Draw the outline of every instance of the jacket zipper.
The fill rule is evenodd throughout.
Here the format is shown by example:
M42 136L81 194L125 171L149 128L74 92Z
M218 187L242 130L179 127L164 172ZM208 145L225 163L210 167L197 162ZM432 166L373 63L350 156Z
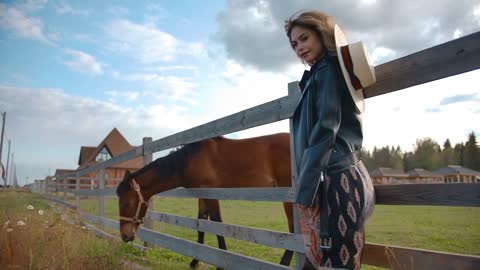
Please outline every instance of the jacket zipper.
M317 193L320 185L324 180L324 173L322 170L320 173L319 180L314 193L315 195L314 195L310 205L313 205L314 203L314 201L317 195L316 195Z
M311 94L309 90L307 98L307 113L306 111L307 117L307 129L308 139L308 143L310 143L310 128L309 113L310 115L309 105L311 100L310 95Z

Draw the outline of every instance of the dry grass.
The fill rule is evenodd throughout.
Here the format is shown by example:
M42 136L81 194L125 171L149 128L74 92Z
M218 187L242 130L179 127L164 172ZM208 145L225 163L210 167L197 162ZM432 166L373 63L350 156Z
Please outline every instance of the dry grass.
M120 261L123 248L121 244L97 238L94 233L89 231L77 221L70 225L64 220L69 216L74 219L74 215L65 214L59 215L54 212L47 203L38 196L34 195L27 196L14 192L0 192L0 251L0 264L2 269L39 269L131 269L132 267Z

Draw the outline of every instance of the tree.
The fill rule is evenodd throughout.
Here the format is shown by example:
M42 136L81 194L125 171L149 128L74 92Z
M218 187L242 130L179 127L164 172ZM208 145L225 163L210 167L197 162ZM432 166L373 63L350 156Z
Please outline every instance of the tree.
M382 167L386 167L398 169L403 169L402 155L402 151L398 145L397 148L386 146L379 149L375 147L372 153L372 157L374 165L374 168Z
M413 152L405 152L403 156L403 166L405 171L409 171L415 168L413 157Z
M475 170L479 170L480 168L479 151L480 151L476 141L476 137L474 132L473 131L469 134L468 139L467 143L466 141L465 148L463 154L463 159L464 167L469 168Z
M454 159L457 163L458 165L463 166L464 166L464 153L465 147L463 143L457 143L454 148Z
M363 162L368 171L370 171L376 168L374 161L369 151L364 149L363 148L360 152L360 158Z
M400 169L404 170L403 161L403 155L401 150L399 146L396 147L398 148L393 148L393 146L392 146L390 151L391 161L391 168Z
M413 164L414 168L422 168L428 170L433 170L439 168L441 165L441 155L440 157L441 151L440 146L434 140L430 138L425 138L417 140L413 155Z
M442 160L441 161L441 166L444 167L445 167L449 165L458 165L460 161L455 159L454 150L451 146L450 140L447 138L443 145L443 149L441 155Z

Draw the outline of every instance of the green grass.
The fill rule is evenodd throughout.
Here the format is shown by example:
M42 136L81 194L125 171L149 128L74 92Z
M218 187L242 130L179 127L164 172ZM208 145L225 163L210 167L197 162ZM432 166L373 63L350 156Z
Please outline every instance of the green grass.
M122 251L119 244L97 238L94 234L78 223L72 224L65 222L66 217L75 218L71 213L60 215L55 212L45 200L38 195L24 192L0 192L0 264L2 269L112 269L132 269L120 260L122 254L129 254Z
M77 269L59 258L66 257L77 264L84 259L83 269L92 269L97 266L103 269L133 269L121 262L119 258L155 269L170 270L188 270L191 259L164 249L157 248L141 253L128 244L117 243L96 238L93 233L79 229L79 225L69 225L62 222L59 215L51 211L49 204L38 195L26 193L11 193L1 192L0 197L0 249L4 250L5 241L14 234L6 233L6 226L2 226L7 219L14 220L27 218L27 225L22 227L14 226L18 242L16 259L25 265L25 269L39 269L54 262L56 268ZM366 238L368 242L474 255L480 255L480 208L415 206L389 206L377 205L374 213L367 225L367 234ZM287 231L286 219L280 203L238 201L221 201L223 220L227 223L278 231ZM260 258L277 264L284 251L243 241L226 238L229 250L250 256ZM197 200L191 199L157 198L154 202L155 211L190 217L197 217ZM197 239L196 231L175 226L156 222L155 230L193 241ZM105 203L106 217L118 220L118 207L116 198L108 198ZM81 200L81 209L96 215L98 202L94 199ZM31 224L40 223L46 218L50 225L54 224L53 229L45 231L41 226L27 228ZM216 237L206 233L206 245L217 247ZM0 264L7 265L12 261L3 251L0 256ZM200 270L211 270L215 268L202 262ZM40 216L34 213L38 209L46 209L46 215ZM382 269L364 265L361 269ZM27 205L34 205L35 211L27 210ZM118 235L117 231L107 230L111 233ZM33 264L31 268L26 266Z
M466 207L410 206L393 206L377 205L373 214L366 227L366 241L368 242L449 252L476 255L480 255L480 208ZM222 201L221 205L223 220L227 223L279 231L287 231L286 220L281 203L238 201ZM232 251L273 262L277 264L284 251L233 239L227 239L227 247ZM154 202L155 211L190 217L197 217L197 199L156 198ZM188 269L189 258L161 249L157 249L150 252L149 256L160 261L167 261L178 264L168 268L156 268L160 269ZM196 231L158 222L155 225L155 230L193 241L197 239ZM110 198L105 201L105 209L107 217L118 220L118 208L116 198ZM81 209L97 215L97 201L92 199L81 201ZM216 238L210 234L206 234L206 244L217 247ZM362 269L382 269L369 266L362 266ZM203 265L201 269L215 269Z

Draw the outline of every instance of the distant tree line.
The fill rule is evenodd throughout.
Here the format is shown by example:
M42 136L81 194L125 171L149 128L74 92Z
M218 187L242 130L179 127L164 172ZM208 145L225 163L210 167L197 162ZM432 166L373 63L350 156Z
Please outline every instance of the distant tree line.
M434 170L451 165L457 165L474 170L480 171L480 148L477 144L477 139L473 130L468 136L468 140L464 143L457 143L453 148L449 139L444 142L442 148L437 142L430 138L417 139L413 152L403 152L400 147L387 146L379 148L375 147L372 152L363 149L361 152L361 157L367 168L370 171L380 167L388 167L408 171L415 168L422 168L426 170Z

